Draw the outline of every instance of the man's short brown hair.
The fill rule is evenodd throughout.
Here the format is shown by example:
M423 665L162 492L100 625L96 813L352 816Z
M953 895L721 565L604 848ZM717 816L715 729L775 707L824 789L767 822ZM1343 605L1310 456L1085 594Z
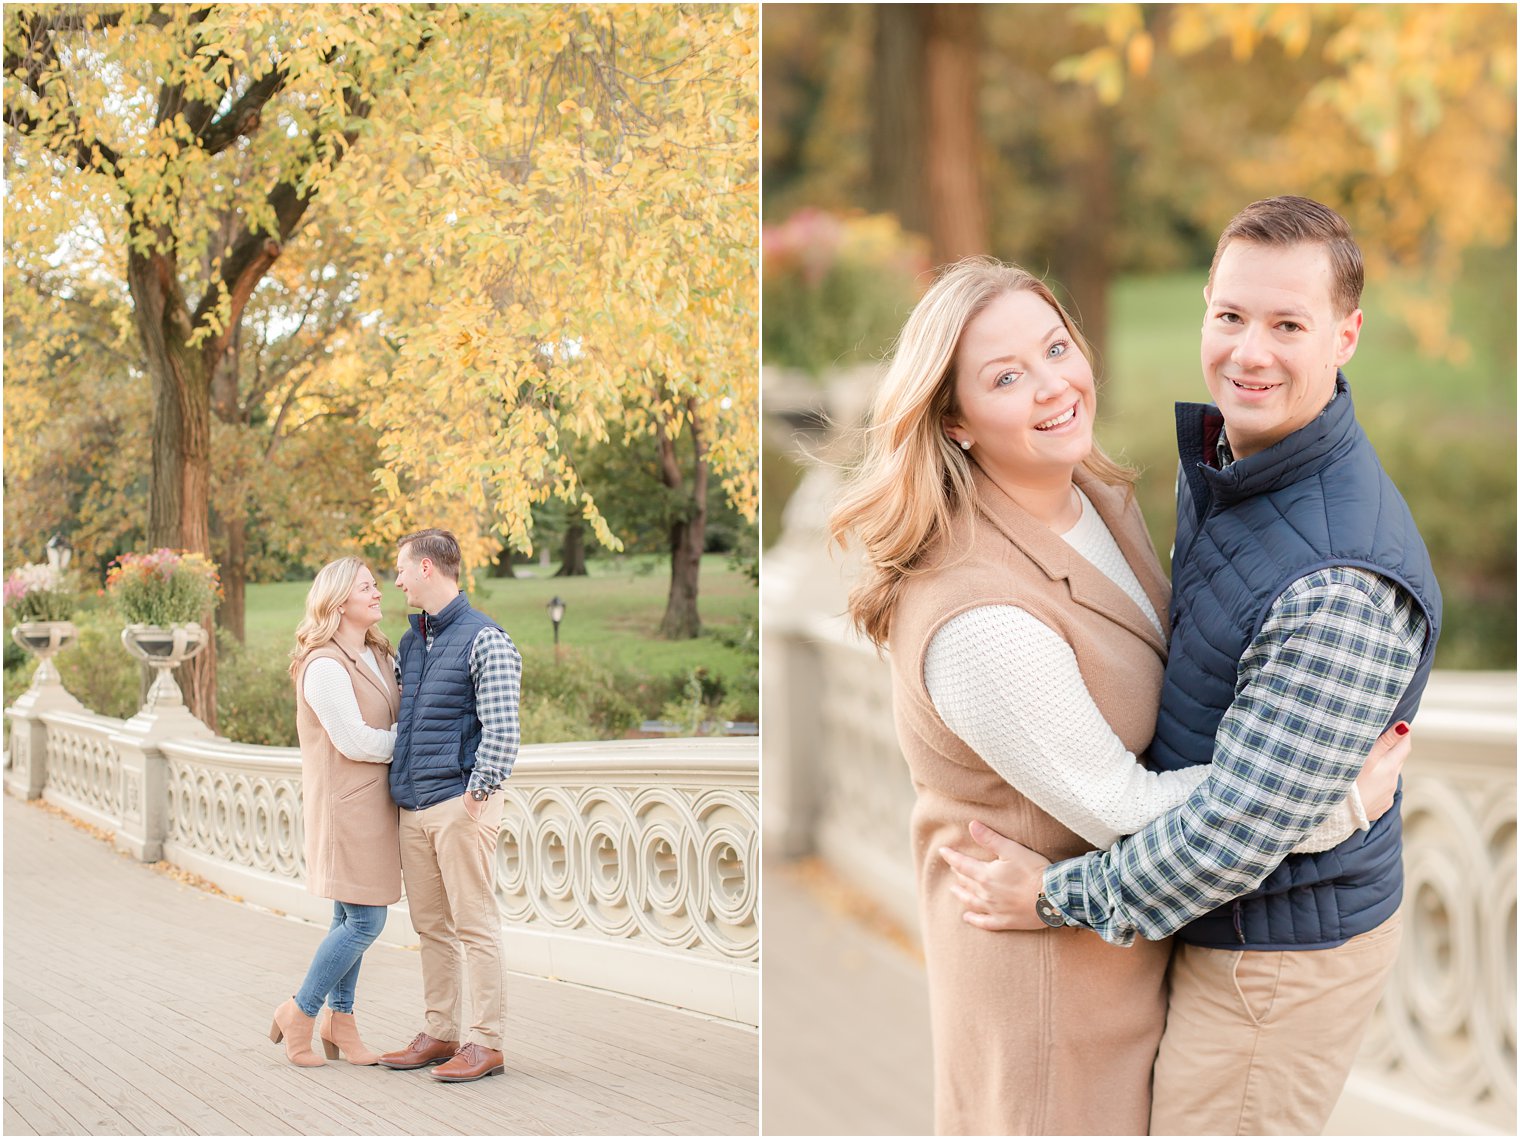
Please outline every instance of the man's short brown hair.
M1260 200L1246 207L1233 218L1221 233L1209 272L1210 286L1223 252L1231 241L1240 240L1270 247L1284 248L1302 244L1316 244L1326 248L1332 272L1330 301L1339 320L1359 308L1364 279L1362 256L1345 219L1333 209L1307 198L1289 195Z
M439 571L452 580L458 581L462 558L459 544L455 535L445 529L427 528L400 538L397 550L404 551L411 547L412 556L418 560L428 558Z

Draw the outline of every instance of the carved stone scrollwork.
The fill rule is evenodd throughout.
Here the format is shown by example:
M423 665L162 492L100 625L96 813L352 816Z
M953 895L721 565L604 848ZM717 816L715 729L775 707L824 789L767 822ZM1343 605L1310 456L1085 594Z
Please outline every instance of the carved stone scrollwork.
M232 864L298 880L305 877L299 776L271 777L173 759L168 767L168 841Z
M1507 792L1497 795L1492 784L1424 775L1408 777L1403 810L1405 837L1405 938L1392 981L1376 1014L1362 1061L1400 1083L1449 1105L1513 1105L1515 1097L1516 1023L1515 1017L1516 821L1512 774Z
M752 873L758 858L757 799L752 789L667 785L658 776L626 774L614 785L576 786L536 782L525 770L509 784L497 854L499 903L508 922L588 932L739 961L757 960L756 891Z
M120 758L106 733L54 726L48 731L46 752L49 789L105 815L119 817L121 813L120 794Z

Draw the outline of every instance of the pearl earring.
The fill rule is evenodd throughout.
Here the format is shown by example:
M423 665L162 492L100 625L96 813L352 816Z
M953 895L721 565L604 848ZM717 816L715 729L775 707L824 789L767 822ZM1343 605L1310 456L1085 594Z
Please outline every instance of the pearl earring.
M959 439L959 444L963 451L968 451L972 445L971 441L968 439Z

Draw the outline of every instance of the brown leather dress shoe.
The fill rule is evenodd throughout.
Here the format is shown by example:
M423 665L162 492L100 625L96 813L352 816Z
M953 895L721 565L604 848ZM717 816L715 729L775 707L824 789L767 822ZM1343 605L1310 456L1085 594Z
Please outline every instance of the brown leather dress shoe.
M458 1041L441 1041L421 1031L405 1049L384 1054L379 1057L379 1064L394 1070L411 1070L446 1061L453 1057L459 1049Z
M469 1082L504 1071L504 1057L501 1051L488 1049L471 1041L460 1048L453 1058L432 1073L434 1079L443 1082Z

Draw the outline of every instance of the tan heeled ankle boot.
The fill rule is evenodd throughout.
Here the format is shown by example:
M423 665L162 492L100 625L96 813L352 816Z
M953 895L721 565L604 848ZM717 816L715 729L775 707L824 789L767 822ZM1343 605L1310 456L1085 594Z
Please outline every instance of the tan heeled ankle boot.
M353 1014L336 1012L324 1005L318 1029L327 1059L338 1060L340 1050L349 1063L355 1065L374 1065L380 1058L380 1054L366 1047L360 1037Z
M292 1064L305 1067L324 1066L326 1062L312 1050L311 1042L315 1018L306 1016L291 998L278 1007L274 1015L270 1036L272 1042L279 1043L283 1039L287 1057Z

